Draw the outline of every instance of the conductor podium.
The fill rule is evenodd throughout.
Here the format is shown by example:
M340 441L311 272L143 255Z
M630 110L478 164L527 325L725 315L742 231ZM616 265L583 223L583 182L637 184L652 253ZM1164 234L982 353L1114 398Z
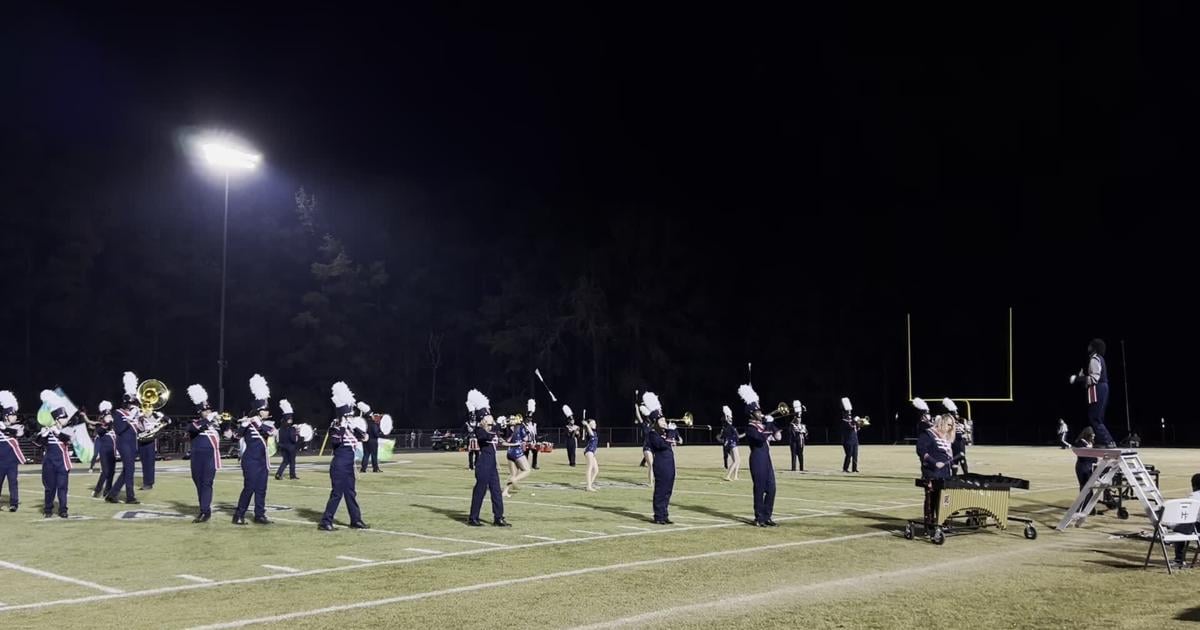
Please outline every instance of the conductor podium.
M1158 514L1165 502L1157 486L1158 472L1144 466L1135 449L1120 449L1073 448L1078 457L1093 457L1098 460L1091 476L1080 491L1077 497L1056 529L1063 531L1073 524L1077 527L1083 524L1102 497L1115 489L1118 497L1137 498L1144 508L1147 516L1157 525ZM1121 504L1118 515L1127 519L1128 513Z
M909 521L903 532L906 539L914 539L917 527L935 544L943 544L946 536L968 533L990 527L1006 529L1009 521L1025 524L1024 534L1027 539L1036 539L1037 533L1031 519L1009 516L1010 489L1029 489L1029 481L997 475L965 474L944 479L915 479L915 485L925 489L928 501L933 500L931 520Z

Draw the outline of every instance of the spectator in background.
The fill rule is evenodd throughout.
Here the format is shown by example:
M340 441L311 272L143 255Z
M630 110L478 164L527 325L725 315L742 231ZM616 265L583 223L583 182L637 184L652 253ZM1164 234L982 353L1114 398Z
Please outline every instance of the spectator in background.
M408 444L409 448L415 448L417 435L415 431L411 431L409 437L409 442Z
M1068 425L1061 417L1058 421L1057 434L1059 442L1061 445L1060 449L1067 449L1071 446L1067 439L1069 431Z

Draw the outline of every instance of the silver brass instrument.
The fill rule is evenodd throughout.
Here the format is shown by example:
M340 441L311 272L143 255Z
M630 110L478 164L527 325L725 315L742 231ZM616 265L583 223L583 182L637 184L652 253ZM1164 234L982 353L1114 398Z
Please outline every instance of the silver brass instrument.
M675 419L668 419L667 421L670 423L675 423L683 426L690 427L694 426L694 415L690 412L685 412L681 418Z

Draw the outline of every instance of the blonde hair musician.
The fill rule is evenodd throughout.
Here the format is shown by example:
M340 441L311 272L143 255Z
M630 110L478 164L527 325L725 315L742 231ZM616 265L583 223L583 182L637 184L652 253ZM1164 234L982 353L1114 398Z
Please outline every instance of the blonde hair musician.
M595 493L596 489L594 485L598 475L599 470L597 458L598 436L596 430L597 424L595 419L585 419L582 424L585 441L585 447L584 451L587 462L586 479L587 485L586 490Z

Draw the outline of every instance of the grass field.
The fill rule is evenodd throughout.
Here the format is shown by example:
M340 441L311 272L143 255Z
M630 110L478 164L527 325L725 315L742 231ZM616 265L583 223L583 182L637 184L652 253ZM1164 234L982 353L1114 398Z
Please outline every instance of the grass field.
M299 481L270 481L271 525L232 526L229 511L242 486L236 462L217 474L215 518L207 524L190 524L196 500L185 461L160 462L156 488L140 494L141 506L113 505L89 498L95 476L78 467L71 478L71 520L40 518L41 482L33 466L22 471L22 510L0 515L0 627L45 627L65 621L91 628L174 628L280 624L290 628L375 627L588 627L757 628L777 626L867 628L930 627L1060 627L1086 622L1102 627L1195 626L1200 619L1200 569L1169 576L1160 562L1143 571L1146 542L1113 537L1145 528L1138 508L1127 522L1105 514L1063 534L1052 529L1075 495L1072 453L1052 448L974 447L970 453L973 472L1001 473L1031 480L1031 491L1014 493L1014 512L1037 520L1039 537L1026 541L1019 527L949 538L943 547L898 536L905 519L920 517L922 494L913 484L915 457L912 447L863 446L859 475L842 475L840 446L809 447L807 473L785 472L786 448L777 447L778 491L775 529L752 528L749 471L737 482L723 482L719 446L685 446L678 451L678 476L671 511L673 527L650 524L650 492L635 448L600 449L600 492L582 492L583 467L568 468L562 450L542 457L541 467L505 506L514 528L465 527L473 476L465 467L465 454L402 452L382 473L362 475L357 488L369 531L349 530L343 506L335 533L318 532L316 525L329 491L324 459L303 458ZM1142 459L1161 468L1164 495L1183 496L1200 460L1195 451L1146 449ZM113 518L128 509L159 513L152 519Z

